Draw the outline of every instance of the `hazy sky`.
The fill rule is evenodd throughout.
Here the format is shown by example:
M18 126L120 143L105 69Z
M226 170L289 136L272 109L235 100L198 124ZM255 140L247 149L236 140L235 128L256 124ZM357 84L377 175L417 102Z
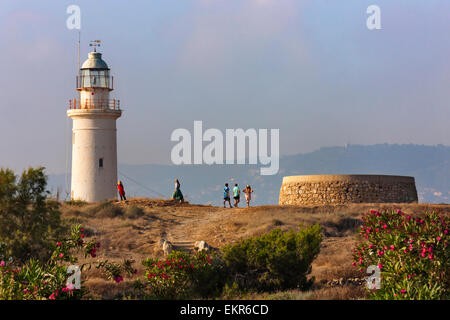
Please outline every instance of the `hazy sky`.
M389 143L450 144L450 0L233 0L73 1L0 0L0 165L18 169L31 165L45 165L50 173L65 172L67 151L71 147L70 136L71 121L66 115L68 100L76 97L75 85L78 31L66 29L66 6L77 3L81 9L82 62L87 58L89 40L102 39L101 51L115 78L114 96L120 99L124 114L118 121L118 137L119 163L170 163L171 133L176 128L192 129L194 120L203 120L204 128L280 128L280 151L282 155L306 152L331 145ZM371 3L381 6L382 30L369 31L366 27L366 9Z

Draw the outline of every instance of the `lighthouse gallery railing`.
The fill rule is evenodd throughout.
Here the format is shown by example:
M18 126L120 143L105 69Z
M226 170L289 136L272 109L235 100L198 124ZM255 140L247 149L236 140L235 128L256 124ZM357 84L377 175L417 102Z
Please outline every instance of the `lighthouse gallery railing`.
M120 110L120 100L115 99L101 100L94 100L85 99L87 100L72 99L74 100L69 100L69 109L90 109L111 110Z

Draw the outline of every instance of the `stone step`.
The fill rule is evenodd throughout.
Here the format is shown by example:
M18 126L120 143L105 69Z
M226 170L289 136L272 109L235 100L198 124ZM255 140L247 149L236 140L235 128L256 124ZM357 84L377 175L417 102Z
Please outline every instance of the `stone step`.
M195 241L175 241L173 242L169 240L171 242L173 250L186 251L193 251L194 249L194 247Z
M191 247L183 247L173 246L172 250L173 249L175 251L179 251L190 252L195 250Z

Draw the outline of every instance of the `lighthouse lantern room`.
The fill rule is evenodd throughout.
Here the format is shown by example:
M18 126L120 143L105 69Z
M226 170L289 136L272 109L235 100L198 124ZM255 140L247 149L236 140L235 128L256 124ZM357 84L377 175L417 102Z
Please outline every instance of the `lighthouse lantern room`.
M117 153L116 120L121 116L120 101L115 99L110 99L110 93L113 89L113 79L110 75L110 69L102 58L102 54L95 50L89 53L88 59L82 64L76 82L80 97L69 101L68 116L73 120L72 139L71 199L93 202L116 197L117 167Z

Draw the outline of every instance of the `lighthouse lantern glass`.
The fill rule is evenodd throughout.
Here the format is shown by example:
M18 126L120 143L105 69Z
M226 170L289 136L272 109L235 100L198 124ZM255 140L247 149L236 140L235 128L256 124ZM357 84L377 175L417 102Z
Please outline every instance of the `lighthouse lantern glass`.
M95 87L102 88L110 88L110 83L109 70L82 69L81 71L80 69L80 81L81 79L80 86L82 88L91 88Z

